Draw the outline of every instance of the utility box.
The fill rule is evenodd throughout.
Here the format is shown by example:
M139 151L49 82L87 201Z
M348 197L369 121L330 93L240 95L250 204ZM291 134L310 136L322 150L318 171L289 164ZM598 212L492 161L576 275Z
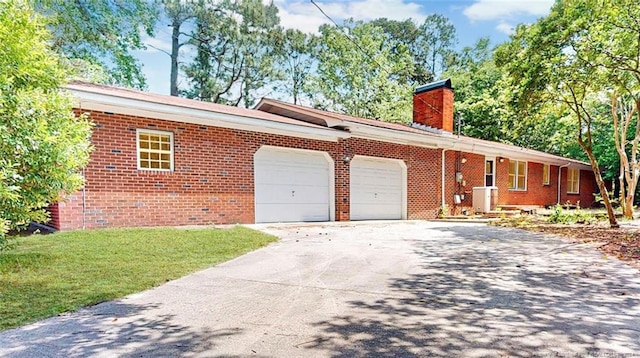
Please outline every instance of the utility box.
M473 187L473 196L472 203L474 212L479 213L485 213L496 210L497 204L497 196L498 188L494 186L490 186L486 187Z

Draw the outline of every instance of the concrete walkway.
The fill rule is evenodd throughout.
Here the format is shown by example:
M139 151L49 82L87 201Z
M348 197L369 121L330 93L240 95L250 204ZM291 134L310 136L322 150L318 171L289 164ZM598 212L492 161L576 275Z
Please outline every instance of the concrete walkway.
M0 333L0 356L19 357L147 357L170 356L197 357L364 357L376 356L485 357L571 357L582 356L631 357L640 352L640 277L637 271L612 258L605 258L590 246L517 230L489 227L479 224L397 222L385 223L260 227L283 238L280 242L237 259L166 284L158 288L76 312Z

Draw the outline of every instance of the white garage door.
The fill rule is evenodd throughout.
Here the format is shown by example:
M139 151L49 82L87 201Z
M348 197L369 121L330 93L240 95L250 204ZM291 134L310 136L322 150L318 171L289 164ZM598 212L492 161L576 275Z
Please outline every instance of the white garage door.
M405 179L403 167L399 160L382 159L356 156L351 162L350 169L350 214L351 220L403 219L403 191Z
M257 223L272 222L328 221L330 217L330 180L333 168L324 152L295 150L269 147L262 147L254 156L255 204L255 219Z

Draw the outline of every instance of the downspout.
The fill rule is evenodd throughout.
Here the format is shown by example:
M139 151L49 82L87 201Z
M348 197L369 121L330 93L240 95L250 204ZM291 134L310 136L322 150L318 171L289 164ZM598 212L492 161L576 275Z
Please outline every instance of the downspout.
M82 230L86 230L86 172L84 166L82 169L83 182L82 193Z
M558 176L558 180L557 199L557 205L561 204L560 203L561 195L561 169L564 168L568 167L571 163L567 163L567 164L560 166L559 165Z
M451 148L444 149L443 147L441 154L442 158L441 159L441 210L444 214L445 205L446 207L445 200L445 152L448 150L453 149Z
M86 167L88 163L82 168L82 178L83 182L82 193L82 230L86 230L86 187L87 183L86 180ZM81 112L82 110L82 101L79 102L79 108Z

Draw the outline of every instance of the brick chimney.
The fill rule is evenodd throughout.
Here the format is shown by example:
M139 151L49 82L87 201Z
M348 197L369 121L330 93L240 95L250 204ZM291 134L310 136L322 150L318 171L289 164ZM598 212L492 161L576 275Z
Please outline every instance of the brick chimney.
M415 91L413 99L413 122L425 125L434 128L449 132L453 132L453 108L454 94L450 79L446 79L418 87Z

